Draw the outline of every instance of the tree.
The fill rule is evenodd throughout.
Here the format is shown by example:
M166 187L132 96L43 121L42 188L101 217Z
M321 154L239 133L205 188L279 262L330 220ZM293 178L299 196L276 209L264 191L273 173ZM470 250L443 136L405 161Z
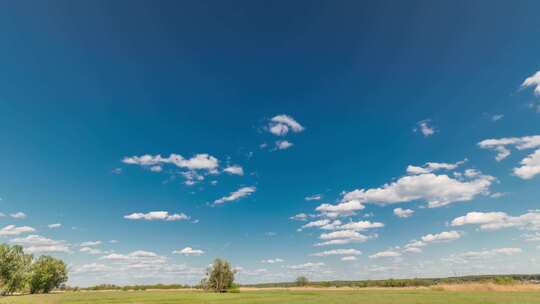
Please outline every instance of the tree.
M64 262L61 260L56 259L50 256L41 256L32 264L29 284L30 284L30 293L40 293L38 292L48 293L55 288L57 288L68 279L67 274L67 268Z
M24 288L28 279L28 272L33 258L31 254L24 254L23 248L17 245L11 246L4 244L0 244L0 293L3 295L11 294Z
M297 277L295 281L296 285L301 287L306 286L308 285L309 281L305 276L300 276L298 277Z
M216 259L213 263L207 270L207 278L201 281L201 286L206 289L212 290L216 292L226 292L234 286L234 276L235 272L232 268L229 262L221 259Z

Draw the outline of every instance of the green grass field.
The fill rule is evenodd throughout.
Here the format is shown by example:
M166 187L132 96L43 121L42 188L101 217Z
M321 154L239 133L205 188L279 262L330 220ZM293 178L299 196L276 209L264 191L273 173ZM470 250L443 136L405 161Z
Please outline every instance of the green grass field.
M512 303L519 304L540 303L540 292L455 292L420 290L365 290L361 291L270 291L244 292L237 294L220 294L179 291L162 291L128 292L116 291L112 292L87 292L41 295L15 296L0 298L0 303L26 304L33 303L45 304L76 303L127 303L138 304L147 303L174 304L179 303L192 304L235 303L254 304L258 303L325 304L356 304L360 303L379 304L397 303L402 304L438 304L459 303L476 304L503 303L508 304Z

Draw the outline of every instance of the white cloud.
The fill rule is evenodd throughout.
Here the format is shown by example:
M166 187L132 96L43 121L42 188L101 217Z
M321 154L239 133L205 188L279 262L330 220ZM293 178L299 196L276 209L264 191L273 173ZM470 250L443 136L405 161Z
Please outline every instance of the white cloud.
M447 170L449 171L454 170L467 161L463 160L455 163L447 163L427 162L425 165L421 167L417 166L409 165L406 170L408 174L421 174L430 173L441 170Z
M80 245L80 247L89 247L101 245L103 243L100 241L89 241L85 242L82 242Z
M89 254L94 255L102 254L103 252L99 249L94 248L90 247L82 247L78 250L81 252Z
M320 220L309 222L303 225L302 228L303 229L307 228L320 227L327 225L331 222L331 221L327 219L324 219Z
M534 135L536 136L513 137L494 139L487 139L480 142L478 144L480 148L493 150L497 152L496 161L501 161L507 157L512 153L509 149L510 146L515 146L517 150L522 150L535 148L540 147L540 135Z
M395 208L393 211L394 214L398 217L403 218L407 218L411 216L414 212L414 210L410 209Z
M387 250L389 251L382 251L375 254L369 256L369 258L373 259L380 258L393 257L397 257L401 256L401 253L397 251Z
M451 223L452 226L473 225L479 225L481 230L496 230L504 228L517 228L531 230L540 230L540 211L534 210L519 216L511 216L503 212L470 212L463 216L454 219Z
M308 215L304 213L301 213L297 214L289 218L289 219L299 221L303 221L307 220L308 216Z
M185 256L200 256L204 254L205 252L202 250L198 249L194 249L191 247L185 247L184 249L178 250L173 251L173 254L181 254Z
M17 219L25 219L27 217L25 213L21 212L17 212L17 213L10 214L11 217Z
M52 229L59 228L63 225L60 223L56 223L52 224L50 224L49 223L48 228Z
M495 114L493 115L492 115L491 119L494 123L495 122L505 117L504 116L503 114Z
M250 195L256 191L256 187L243 187L238 190L233 192L229 195L221 198L214 201L214 204L221 204L234 201Z
M173 221L188 220L191 218L190 217L182 213L178 214L170 214L166 211L151 211L153 212L143 213L134 213L127 215L124 216L125 219L134 220L150 220L148 221L156 220Z
M34 228L27 226L20 226L18 227L14 225L8 225L1 229L0 230L0 236L5 236L18 235L24 233L28 233L33 232L36 230Z
M326 204L322 204L316 208L316 212L317 211L329 217L347 216L354 214L355 211L361 210L365 208L365 206L361 204L358 200L351 199L336 205Z
M342 257L341 260L342 261L355 261L358 259L354 256L344 256L346 257Z
M131 164L149 167L158 165L163 164L172 164L180 168L185 168L191 170L203 170L214 171L218 168L219 164L218 159L208 154L205 153L201 154L197 154L191 158L186 159L182 156L178 154L171 154L167 157L163 157L160 155L151 155L147 154L140 156L125 157L122 161L127 164Z
M21 245L23 246L26 252L33 253L69 253L71 252L68 245L65 241L61 240L53 240L42 236L36 235L29 235L23 238L17 238L10 240L10 243Z
M522 83L521 87L525 88L530 87L534 87L534 91L535 95L540 95L540 70L533 75L525 79L526 80Z
M525 158L520 162L521 166L513 169L513 173L517 176L523 179L531 179L540 173L540 149L537 149L536 151Z
M307 201L320 200L322 197L322 195L318 194L314 194L316 195L313 195L305 197L306 202Z
M367 240L366 236L361 234L356 231L352 230L337 230L339 231L335 231L321 234L319 237L322 240L347 239Z
M307 263L296 265L290 265L286 267L291 270L308 271L312 271L317 270L326 265L325 264L325 263L320 262L316 263L312 262L307 262Z
M313 256L323 257L335 255L343 255L350 256L361 255L362 253L361 251L354 249L334 249L336 250L331 250L310 254Z
M150 167L150 171L155 172L161 172L163 169L161 165L155 165Z
M460 238L461 234L457 231L446 231L436 234L428 234L422 237L421 240L426 243L437 242L446 242L456 240Z
M289 148L293 146L293 143L290 142L286 140L280 140L275 142L275 148L278 150L284 150Z
M293 118L290 116L283 114L275 116L271 119L269 124L267 128L269 132L277 136L283 136L287 134L290 130L296 133L304 131L305 128L301 125Z
M284 260L279 258L274 258L276 259L272 259L262 260L261 263L267 264L271 264L280 263L284 262Z
M244 174L243 168L241 166L235 165L230 166L226 167L223 171L234 175L238 175L243 176Z
M431 125L431 120L429 119L425 119L427 120L424 120L417 122L417 127L413 129L414 132L418 132L419 131L426 137L428 137L433 135L436 133L436 129Z
M369 229L378 228L384 227L384 224L379 222L361 221L357 221L359 222L350 222L346 224L342 225L336 228L339 229L348 230L361 231Z
M373 203L381 205L400 203L419 200L427 201L428 207L432 208L444 206L456 202L470 201L478 195L488 195L491 184L495 181L494 177L487 175L480 175L465 180L452 178L447 175L438 175L431 173L426 174L412 175L401 177L397 181L381 186L383 187L365 190L359 189L346 193L343 198L343 201L357 200L358 204L363 203Z
M472 251L466 252L460 255L460 257L470 259L482 259L495 256L498 255L512 255L517 254L522 252L522 248L500 248L496 249L479 251Z

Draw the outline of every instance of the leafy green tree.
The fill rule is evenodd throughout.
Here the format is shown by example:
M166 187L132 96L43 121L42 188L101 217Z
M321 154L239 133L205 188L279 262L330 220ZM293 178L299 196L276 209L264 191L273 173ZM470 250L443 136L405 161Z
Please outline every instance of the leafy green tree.
M0 244L0 294L5 295L11 294L17 291L20 291L25 288L28 278L28 272L33 258L31 254L24 254L23 248L17 245L11 246L4 244Z
M66 282L68 278L67 273L67 268L64 262L61 260L56 259L50 256L41 256L32 264L29 284L31 293L40 293L38 292L48 293L54 289L59 287L62 283Z
M232 268L229 262L221 259L216 259L213 263L207 270L207 278L201 281L201 286L206 289L212 290L216 292L226 292L234 287L234 278L235 272Z
M295 281L296 285L301 287L306 286L309 284L309 280L304 276L299 276Z

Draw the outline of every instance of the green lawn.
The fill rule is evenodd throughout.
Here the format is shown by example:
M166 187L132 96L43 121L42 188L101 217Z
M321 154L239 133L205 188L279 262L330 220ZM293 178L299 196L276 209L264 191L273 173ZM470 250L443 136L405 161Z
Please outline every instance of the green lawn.
M492 303L519 304L540 303L540 292L457 292L406 290L367 290L363 291L273 291L243 292L239 294L218 294L194 292L176 291L119 292L85 292L45 295L15 296L0 298L0 303L26 304L31 303L45 304L82 303L131 303L135 304L150 303L170 304L181 303L197 304L230 303L279 303L302 304L354 304L360 303L379 304L395 303L404 304L412 304L461 303L474 304L478 303L487 304Z

